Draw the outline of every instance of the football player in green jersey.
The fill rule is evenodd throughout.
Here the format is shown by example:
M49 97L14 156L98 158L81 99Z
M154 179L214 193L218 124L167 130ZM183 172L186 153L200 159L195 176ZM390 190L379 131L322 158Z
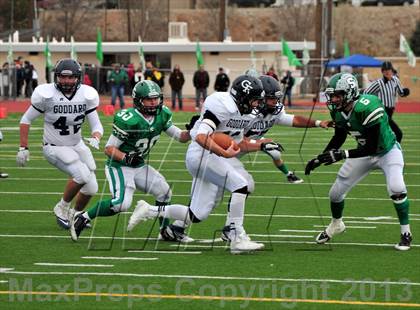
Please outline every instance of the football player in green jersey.
M309 161L305 169L305 174L309 175L311 171L322 164L327 165L346 159L338 173L337 177L329 192L332 220L328 227L316 237L316 243L324 243L328 241L335 235L345 231L345 226L342 219L345 195L373 169L381 169L385 175L388 193L394 204L400 222L401 232L400 242L394 246L398 250L409 250L412 239L409 223L409 204L406 187L403 176L404 161L400 145L396 141L395 136L388 123L388 118L381 101L378 97L371 95L360 95L357 80L353 75L348 73L340 73L333 75L325 91L331 116L335 123L335 133L322 154ZM357 148L348 150L340 149L346 139L348 133L357 140Z
M172 124L172 113L167 107L163 106L163 97L160 87L153 81L145 80L136 84L132 94L134 107L119 112L114 118L112 133L106 145L105 153L108 157L105 170L112 195L112 199L102 200L85 212L75 215L71 230L71 237L76 242L81 232L91 220L98 216L111 216L117 213L125 211L131 206L133 196L136 189L152 194L156 200L156 205L161 206L168 204L172 195L170 187L163 176L156 170L145 162L152 148L158 140L162 131L183 144L191 139L189 131L183 130Z

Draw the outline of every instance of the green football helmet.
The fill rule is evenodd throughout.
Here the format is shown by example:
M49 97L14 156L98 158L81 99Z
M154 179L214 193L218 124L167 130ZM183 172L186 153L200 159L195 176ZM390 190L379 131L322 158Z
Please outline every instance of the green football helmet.
M353 74L347 73L338 73L332 76L325 90L325 94L327 98L327 104L329 109L332 110L343 111L346 107L357 99L359 95L359 89L357 80ZM338 97L342 100L337 99L333 100L333 97Z
M142 113L149 115L155 115L162 109L163 103L163 96L160 87L154 82L150 80L145 80L137 83L134 87L132 92L133 102L135 107ZM158 98L158 104L151 106L144 106L143 100L149 98L147 99Z

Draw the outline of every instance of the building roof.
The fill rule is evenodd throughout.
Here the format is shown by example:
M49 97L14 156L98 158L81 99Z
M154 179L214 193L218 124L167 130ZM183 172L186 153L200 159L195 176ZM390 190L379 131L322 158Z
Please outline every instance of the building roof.
M249 52L252 45L255 52L262 52L281 51L281 41L276 42L200 42L201 52ZM174 53L181 52L195 52L196 46L195 42L178 43L168 42L143 42L142 45L145 53L168 52ZM121 52L132 53L139 51L139 42L102 42L102 49L104 53L116 53ZM11 44L13 52L44 52L46 43L44 42L19 42ZM86 53L96 53L96 42L75 42L74 45L77 52ZM49 42L49 48L51 52L71 52L71 42ZM292 50L303 50L304 46L304 42L287 42ZM0 45L0 52L7 52L9 48L9 43L3 41ZM310 41L306 43L309 50L315 50L315 42Z

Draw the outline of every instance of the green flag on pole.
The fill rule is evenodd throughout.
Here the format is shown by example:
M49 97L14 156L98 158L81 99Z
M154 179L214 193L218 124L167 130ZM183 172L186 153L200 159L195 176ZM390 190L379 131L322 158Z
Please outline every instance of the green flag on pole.
M49 47L49 36L47 36L47 39L44 52L46 67L49 72L53 67L51 57L51 53Z
M13 52L12 42L11 35L9 35L8 48L7 61L9 64L9 65L13 64L14 61Z
M200 45L198 39L196 42L196 52L197 66L200 67L202 65L204 65L204 61L203 56L202 54Z
M102 65L103 61L103 56L102 43L102 39L101 32L99 28L97 28L97 36L96 53L96 57L100 65Z
M348 57L352 54L350 54L350 50L349 45L347 39L345 39L344 42L344 57Z
M74 39L72 35L71 38L71 52L70 54L72 55L70 55L73 60L77 61L77 54L74 44Z
M412 50L408 43L403 34L400 34L400 51L406 55L407 57L408 63L411 67L415 67L416 65L416 59L415 55Z
M142 71L143 73L146 69L145 60L144 51L141 38L139 35L138 39L139 43L139 51L138 49L140 63L141 65Z
M285 40L282 37L281 43L282 41L282 54L288 58L288 64L291 66L302 66L302 64L290 48Z

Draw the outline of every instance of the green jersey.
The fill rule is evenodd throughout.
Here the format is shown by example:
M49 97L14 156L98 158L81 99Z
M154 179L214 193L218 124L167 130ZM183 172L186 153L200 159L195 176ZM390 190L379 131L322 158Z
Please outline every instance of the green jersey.
M115 115L113 125L112 135L124 142L117 148L124 153L139 152L142 154L143 161L136 167L140 167L144 165L144 161L152 148L158 140L162 132L165 131L172 126L172 112L167 107L163 106L161 110L152 119L148 120L135 108L124 109ZM109 158L106 164L113 167L127 166L124 162L116 161Z
M377 149L375 155L381 155L386 153L394 146L396 139L394 134L388 123L388 117L384 109L384 107L381 101L377 96L371 95L361 95L357 101L355 101L353 110L347 115L343 112L339 112L335 110L331 111L331 117L335 122L337 127L343 128L352 136L356 139L359 149L365 145L367 133L371 126L379 124L380 128L380 135Z

